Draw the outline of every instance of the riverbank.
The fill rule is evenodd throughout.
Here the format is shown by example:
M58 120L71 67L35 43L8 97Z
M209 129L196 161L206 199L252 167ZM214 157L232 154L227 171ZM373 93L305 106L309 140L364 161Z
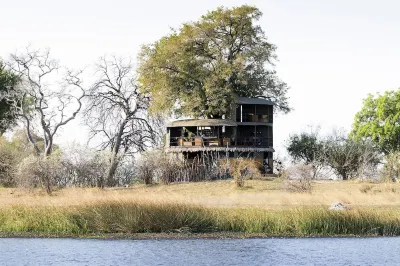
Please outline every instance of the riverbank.
M35 234L86 237L84 236L120 234L138 234L142 233L179 235L196 234L206 234L210 235L232 233L253 234L257 236L272 236L293 237L316 236L341 236L345 235L364 236L400 236L400 209L396 208L375 209L371 208L354 209L343 211L331 211L321 207L306 207L278 210L269 210L254 208L226 208L206 207L184 204L108 201L84 206L74 207L30 207L16 206L0 209L0 232L4 234Z
M340 236L400 236L400 212L398 184L376 184L347 182L315 183L312 193L288 193L281 189L282 184L277 181L257 181L249 182L244 189L238 189L229 181L188 184L177 184L166 186L137 186L133 188L108 190L88 189L70 189L58 191L49 196L39 190L30 193L17 190L4 189L0 190L0 236L41 237L135 238L143 239L150 238L220 238ZM350 210L342 211L328 211L329 204L322 204L324 200L333 198L335 194L341 196L335 200L340 201L350 206ZM281 198L271 202L266 201L272 195L281 195ZM368 201L360 202L366 198L374 198L373 205ZM226 204L226 199L231 199L231 204Z
M272 235L249 233L247 233L217 232L219 233L136 233L132 234L122 233L94 234L79 235L75 234L53 234L49 233L45 234L41 233L0 233L0 238L49 238L56 239L60 238L79 239L89 239L112 240L184 240L207 239L215 240L232 239L279 239L302 238L361 238L368 238L383 237L378 235L360 236L362 235L334 235L330 236L322 235L312 235L298 236L294 235L292 236L288 235L284 236L278 235ZM397 236L383 236L386 237L399 237Z

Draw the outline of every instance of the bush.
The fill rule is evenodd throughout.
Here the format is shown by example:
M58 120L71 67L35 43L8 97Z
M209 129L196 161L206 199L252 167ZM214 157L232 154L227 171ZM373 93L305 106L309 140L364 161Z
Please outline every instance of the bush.
M114 178L119 186L127 186L133 182L135 177L136 170L135 159L132 157L126 157L119 165L115 174ZM108 162L107 160L107 168L108 166L109 160ZM104 174L107 172L105 171L102 173Z
M384 166L381 172L381 180L386 181L394 181L392 180L396 178L399 179L400 177L400 151L395 151L397 152L392 152L385 156L384 160L385 162Z
M55 175L60 174L60 169L62 168L61 163L58 156L55 155L45 158L31 155L25 158L18 166L18 170L16 174L16 181L18 186L21 187L30 189L41 186L46 189L47 193L51 194L51 189L54 184L56 179Z
M143 153L135 162L135 178L146 184L151 184L154 182L159 182L164 184L168 184L172 182L192 182L208 180L225 179L234 177L238 186L244 186L244 180L247 179L259 178L261 174L259 170L261 166L258 162L249 158L225 159L220 159L217 153L204 153L202 158L196 158L188 160L180 160L166 154L162 151L157 150Z
M22 159L29 155L29 152L24 149L19 143L19 140L14 140L10 142L5 139L4 137L0 137L0 186L8 187L12 187L16 185L15 175L16 175L18 164Z
M10 187L15 185L15 181L14 177L17 164L18 163L19 155L13 147L8 143L5 140L1 139L0 142L0 186Z
M135 166L136 170L136 175L137 179L143 181L146 185L154 183L155 173L157 170L157 162L159 162L160 156L154 152L145 152L147 153L142 153L140 158L137 161Z
M153 182L159 182L164 184L168 184L172 182L194 182L207 180L222 179L226 178L227 174L225 169L221 165L221 160L219 160L215 153L204 153L201 159L197 157L191 160L180 160L166 154L160 150L151 151L142 154L136 161L135 165L136 171L135 177L146 184L150 184Z
M287 175L287 180L285 180L284 185L285 185L285 189L290 192L302 193L306 192L310 193L312 190L312 186L313 170L312 166L303 164L297 164L287 169L286 173Z
M58 185L63 187L70 186L76 186L103 187L109 166L110 159L110 154L107 152L100 152L92 150L82 146L75 145L65 150L62 156L62 163L64 174L63 180L59 180Z
M364 184L360 189L361 192L363 193L367 193L371 192L374 187L374 186L366 184Z
M252 179L259 178L261 175L260 170L260 166L258 162L252 159L248 158L234 158L236 159L222 160L220 162L222 171L227 171L234 177L235 183L238 187L244 187L245 179Z
M145 184L152 184L155 182L160 182L166 184L176 181L177 175L177 163L173 163L172 159L167 156L163 151L159 150L155 150L153 151L145 152L141 153L139 158L136 159L135 166L135 179L139 180Z
M47 157L40 157L31 155L23 160L18 166L18 170L16 176L16 181L18 186L30 189L41 186L41 187L45 188L47 193L50 194L52 190L52 187L57 185L58 181L63 178L63 168L60 154L54 154Z
M71 186L90 187L103 187L106 175L109 168L109 153L105 152L99 152L82 147L76 146L75 147L66 149L64 152L57 150L47 157L32 155L26 158L18 165L16 177L16 184L20 187L28 188L43 187L50 194L52 187L62 188ZM118 175L121 176L125 174L124 169L119 169Z

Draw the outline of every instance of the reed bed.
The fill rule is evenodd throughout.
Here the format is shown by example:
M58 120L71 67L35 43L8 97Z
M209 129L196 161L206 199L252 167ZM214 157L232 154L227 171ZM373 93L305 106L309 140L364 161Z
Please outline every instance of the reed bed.
M313 207L291 208L279 210L271 210L255 208L233 208L209 207L189 204L154 202L139 202L115 200L109 200L90 204L69 207L43 206L11 206L0 209L0 233L5 234L24 233L83 236L93 234L120 233L124 234L145 233L213 233L236 232L254 234L262 236L340 236L348 235L363 236L400 236L400 208L364 208L341 211L330 211L325 207Z

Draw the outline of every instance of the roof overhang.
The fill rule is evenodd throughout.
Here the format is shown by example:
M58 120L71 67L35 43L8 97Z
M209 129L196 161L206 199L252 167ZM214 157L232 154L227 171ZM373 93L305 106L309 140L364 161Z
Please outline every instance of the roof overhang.
M237 104L246 104L263 105L275 105L272 101L262 98L252 98L242 97L238 97L236 101Z

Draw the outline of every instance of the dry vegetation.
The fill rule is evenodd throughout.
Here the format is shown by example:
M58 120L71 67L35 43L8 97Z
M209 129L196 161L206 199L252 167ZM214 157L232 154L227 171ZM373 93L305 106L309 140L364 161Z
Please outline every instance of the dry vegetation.
M338 201L351 206L400 207L400 184L394 183L374 183L355 181L314 181L312 185L313 189L311 193L290 193L285 190L285 184L280 180L269 181L261 180L246 180L244 188L237 188L234 180L217 181L190 183L173 183L169 185L134 185L128 188L103 189L93 188L73 188L54 191L52 196L46 195L45 191L38 189L30 192L22 189L0 188L0 208L8 207L13 205L34 206L75 206L91 204L101 201L115 200L120 201L143 202L188 203L204 206L278 208L296 206L326 206Z
M400 235L400 183L373 183L349 181L336 181L312 182L313 189L311 193L296 193L286 192L283 180L268 181L264 180L247 180L244 187L238 188L233 180L164 185L137 185L129 188L111 189L81 188L57 190L50 197L44 190L34 190L30 192L25 190L4 188L0 188L0 235L20 234L81 235L112 233L132 234L137 233L211 233L226 232L253 233L261 235L299 236L316 235ZM339 201L350 206L352 210L344 211L328 211L328 204Z

